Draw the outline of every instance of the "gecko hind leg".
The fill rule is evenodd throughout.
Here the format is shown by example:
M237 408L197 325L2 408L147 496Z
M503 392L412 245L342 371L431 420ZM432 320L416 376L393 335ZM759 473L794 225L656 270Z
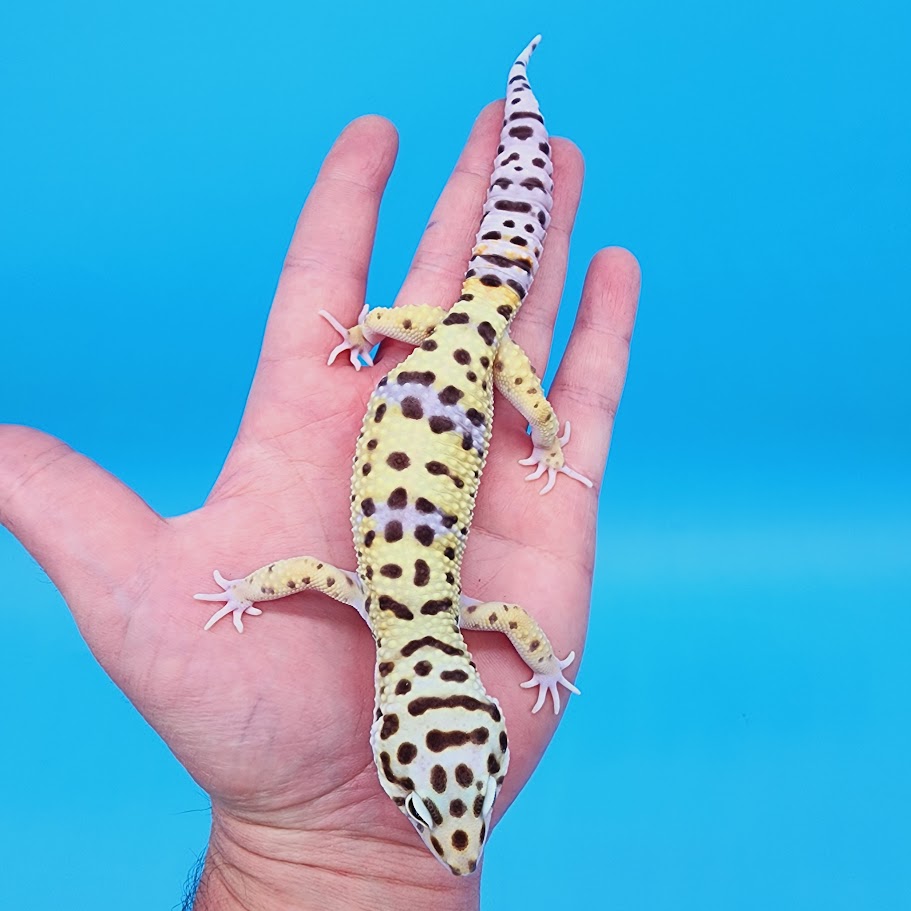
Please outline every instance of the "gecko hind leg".
M570 440L571 430L570 422L566 420L562 436L559 430L559 423L553 408L543 392L541 383L525 351L507 336L503 336L494 366L494 379L497 388L530 424L533 449L530 456L519 461L519 465L534 466L535 470L526 477L527 481L536 480L546 473L548 479L538 493L544 495L553 488L559 474L563 474L591 488L592 481L567 465L563 450Z
M208 630L224 617L232 613L233 623L238 632L243 632L243 614L255 616L263 612L254 604L280 598L306 590L317 590L354 607L366 622L367 617L362 586L356 573L343 570L309 556L301 556L278 561L264 566L243 578L226 580L217 569L213 574L215 581L223 590L218 593L203 593L194 595L195 600L226 603L210 617L204 628Z
M460 604L459 622L462 629L482 631L497 631L506 634L519 655L533 673L532 679L520 684L522 688L538 687L537 699L532 709L533 714L537 713L543 706L549 693L552 699L555 714L559 714L561 706L560 685L579 696L581 692L564 676L563 671L573 663L576 654L573 650L563 659L558 658L549 639L535 619L517 604L501 602L481 602L463 595Z

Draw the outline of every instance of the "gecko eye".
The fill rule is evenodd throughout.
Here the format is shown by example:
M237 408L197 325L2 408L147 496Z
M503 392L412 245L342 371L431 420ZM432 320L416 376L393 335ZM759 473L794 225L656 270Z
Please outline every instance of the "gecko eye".
M406 809L413 820L431 829L435 826L426 807L421 799L413 792L407 799L406 804Z
M482 808L482 817L486 819L492 811L493 804L497 795L497 785L495 779L491 776L488 777L487 787Z

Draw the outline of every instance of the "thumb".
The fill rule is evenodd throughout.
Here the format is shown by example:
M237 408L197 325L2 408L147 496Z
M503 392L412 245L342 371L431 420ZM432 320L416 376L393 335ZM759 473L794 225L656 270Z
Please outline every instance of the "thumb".
M84 634L104 626L113 637L124 630L128 617L128 606L134 603L143 581L137 577L139 555L152 553L158 536L169 526L143 500L109 473L56 438L33 429L14 425L0 425L0 523L19 539L61 591ZM123 594L123 598L112 598L113 593Z

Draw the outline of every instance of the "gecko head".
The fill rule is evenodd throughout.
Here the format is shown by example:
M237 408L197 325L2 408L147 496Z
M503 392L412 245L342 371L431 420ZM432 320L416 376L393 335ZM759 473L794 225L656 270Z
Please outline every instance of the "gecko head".
M493 808L509 763L508 742L501 712L494 699L485 705L488 716L481 722L477 710L453 710L448 708L426 713L434 717L409 718L389 740L380 746L379 759L381 778L384 787L414 827L432 854L455 875L466 875L476 871L490 829Z

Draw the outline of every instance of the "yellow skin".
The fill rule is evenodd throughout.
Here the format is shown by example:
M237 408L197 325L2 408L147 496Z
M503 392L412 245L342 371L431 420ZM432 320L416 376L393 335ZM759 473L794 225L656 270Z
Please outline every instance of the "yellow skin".
M369 116L353 123L335 142L301 216L280 279L255 380L236 439L205 506L187 515L164 519L111 475L52 436L24 427L0 426L0 521L18 537L58 586L95 657L212 799L212 834L195 909L306 908L305 896L319 894L323 910L433 906L441 911L477 908L478 879L453 877L432 859L379 788L369 743L375 647L355 611L341 610L319 594L296 594L265 612L253 641L218 628L207 634L182 593L204 588L213 559L228 569L264 563L277 553L318 552L341 566L351 560L351 529L346 517L351 448L378 373L338 375L325 368L326 352L338 339L316 312L329 305L340 319L353 323L361 309L379 202L395 156L396 134L389 122ZM486 467L462 574L475 598L514 598L554 632L559 653L580 648L585 632L594 550L596 491L566 484L557 511L547 497L529 496L514 463L528 453L522 418L504 407L497 414L497 438ZM639 269L628 252L613 249L600 252L589 269L575 330L550 394L557 407L571 405L577 426L572 459L583 473L600 479L623 383L638 293ZM399 299L443 304L457 297L500 127L502 102L484 110L432 217ZM568 241L581 186L582 160L571 142L553 140L556 195L546 254L523 313L511 333L543 369L565 274ZM525 784L554 731L556 718L528 713L528 695L514 685L524 670L506 637L478 637L466 635L481 674L510 719L511 767L495 810L494 822ZM394 343L385 345L379 367L385 372L408 352ZM551 821L559 808L543 810Z

